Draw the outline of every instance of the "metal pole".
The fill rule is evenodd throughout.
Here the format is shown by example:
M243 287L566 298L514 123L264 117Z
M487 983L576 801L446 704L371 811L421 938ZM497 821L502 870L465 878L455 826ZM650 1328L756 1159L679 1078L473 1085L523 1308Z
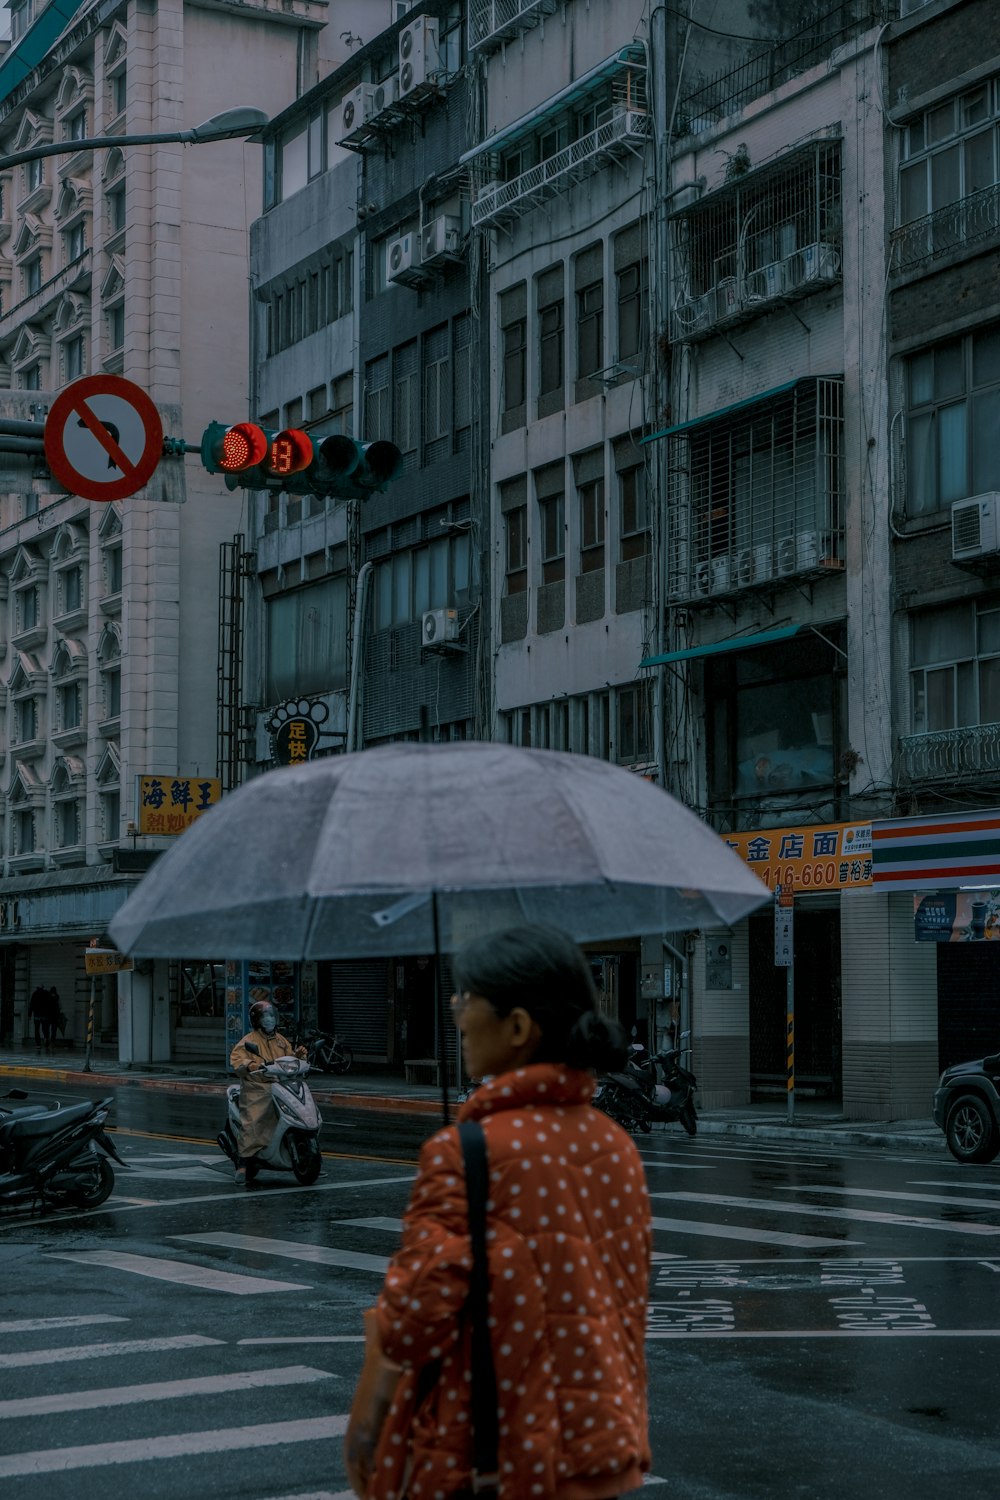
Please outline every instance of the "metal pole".
M94 1017L95 1005L95 991L96 979L92 974L90 982L90 987L86 1042L86 1054L83 1072L90 1072L93 1047Z
M447 1072L447 1056L445 1038L446 1015L441 970L441 957L439 919L437 895L434 891L431 896L434 943L434 990L436 1025L438 1032L438 1061L442 1096L442 1107L443 1123L446 1127L450 1122L450 1105Z
M793 1123L794 1115L795 1076L794 1065L794 965L789 963L786 973L786 1017L787 1075L787 1123Z

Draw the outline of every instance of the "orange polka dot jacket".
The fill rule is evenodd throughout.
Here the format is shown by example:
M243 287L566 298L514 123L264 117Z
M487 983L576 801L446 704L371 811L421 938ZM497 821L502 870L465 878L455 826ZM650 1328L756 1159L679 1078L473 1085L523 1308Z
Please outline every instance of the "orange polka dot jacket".
M603 1500L639 1486L649 1465L644 1337L651 1251L650 1209L641 1158L629 1136L589 1103L594 1085L591 1074L556 1065L538 1064L500 1075L478 1089L462 1106L457 1118L481 1120L491 1166L487 1237L490 1278L490 1326L499 1400L499 1466L502 1500ZM456 1129L448 1127L424 1144L399 1250L388 1269L376 1313L382 1348L405 1369L379 1441L369 1500L441 1500L466 1490L471 1481L470 1386L470 1331L462 1315L471 1267L463 1161Z

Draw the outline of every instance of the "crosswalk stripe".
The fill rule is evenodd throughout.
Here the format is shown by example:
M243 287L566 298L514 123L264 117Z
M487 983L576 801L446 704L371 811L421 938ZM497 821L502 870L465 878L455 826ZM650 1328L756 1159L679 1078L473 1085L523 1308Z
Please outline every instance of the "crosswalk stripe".
M916 1228L978 1236L1000 1234L1000 1225L992 1225L939 1220L858 1209L848 1205L831 1208L815 1205L782 1202L778 1200L745 1198L735 1196L666 1191L651 1194L650 1197L665 1197L675 1201L703 1203L715 1207L732 1207L766 1213L794 1213L800 1215L848 1220L906 1228Z
M226 1341L202 1335L191 1334L97 1344L28 1351L17 1353L0 1353L0 1370L90 1359L162 1352L188 1348L200 1348L220 1345Z
M28 1332L38 1332L50 1329L79 1327L100 1324L129 1322L128 1318L107 1314L89 1314L87 1315L71 1315L48 1318L36 1318L4 1321L0 1322L0 1335Z
M204 1290L218 1291L236 1295L256 1295L271 1292L311 1289L308 1284L283 1282L198 1266L191 1263L115 1251L83 1251L79 1252L46 1252L50 1257L82 1264L99 1265L156 1279L168 1281Z
M988 1201L951 1195L940 1195L821 1185L809 1185L795 1188L779 1187L780 1191L807 1192L828 1195L845 1195L895 1201L910 1201L922 1203L940 1204L956 1207L970 1207L982 1210L1000 1210L1000 1201Z
M389 1258L301 1242L280 1240L264 1237L221 1232L201 1235L195 1234L174 1235L170 1238L196 1243L250 1251L324 1265L372 1271L383 1275L390 1263Z
M741 1226L673 1218L653 1217L651 1222L654 1229L670 1233L679 1233L793 1247L839 1247L858 1244L858 1241L817 1237L803 1234L784 1233ZM665 1194L652 1196L684 1196Z
M149 1402L178 1399L193 1396L208 1396L257 1388L306 1384L335 1378L328 1372L301 1365L257 1371L240 1371L229 1374L149 1383L141 1385L74 1391L51 1395L38 1395L0 1401L0 1420Z
M205 1455L237 1450L253 1452L262 1447L330 1439L342 1436L346 1429L347 1415L333 1416L205 1431L189 1432L81 1446L24 1452L0 1457L0 1479L126 1464L152 1460Z
M396 1234L401 1234L403 1227L403 1219L382 1216L341 1219L334 1221L340 1225L363 1227L387 1231Z

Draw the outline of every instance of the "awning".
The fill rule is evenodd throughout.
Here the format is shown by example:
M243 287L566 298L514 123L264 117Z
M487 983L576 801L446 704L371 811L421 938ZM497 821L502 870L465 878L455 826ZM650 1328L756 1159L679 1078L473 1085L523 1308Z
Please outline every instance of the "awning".
M696 417L646 436L640 439L640 445L645 444L726 418L735 413L755 406L762 405L768 401L793 390L801 384L807 383L816 384L821 380L835 380L843 377L834 375L823 375L798 378L708 413Z
M485 140L459 157L459 164L464 165L485 153L504 150L523 137L535 133L544 118L586 97L603 78L611 76L625 66L645 65L645 50L640 44L630 44L587 71L579 78L546 99L544 103L497 130Z
M743 636L734 637L646 658L639 663L640 668L664 665L674 662L761 646L788 639L803 629L812 628L806 625L798 624Z

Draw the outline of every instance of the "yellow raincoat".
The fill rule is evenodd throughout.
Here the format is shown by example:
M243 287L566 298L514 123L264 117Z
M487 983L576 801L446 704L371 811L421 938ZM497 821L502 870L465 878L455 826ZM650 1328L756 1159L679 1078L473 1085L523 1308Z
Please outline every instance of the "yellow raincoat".
M276 1120L271 1101L271 1082L250 1072L281 1057L294 1055L294 1049L285 1037L276 1032L270 1037L254 1028L232 1047L230 1063L241 1081L240 1104L241 1126L237 1143L240 1157L245 1159L258 1154L265 1149L274 1131ZM259 1050L259 1057L247 1051L246 1042L253 1042Z

